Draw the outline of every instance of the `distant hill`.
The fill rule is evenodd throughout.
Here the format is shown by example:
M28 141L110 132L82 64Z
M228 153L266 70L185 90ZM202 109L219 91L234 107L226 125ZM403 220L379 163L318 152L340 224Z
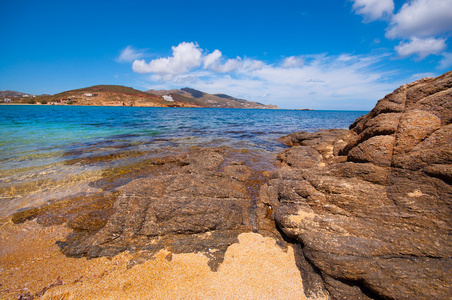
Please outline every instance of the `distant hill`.
M269 108L276 109L279 107L272 105L264 105L259 103L236 98L223 94L209 94L194 89L188 88L169 90L156 90L142 91L134 89L130 87L115 85L98 85L89 87L67 91L53 95L46 95L34 96L17 92L3 91L5 95L19 95L12 100L14 102L61 105L111 106L138 106L161 107L207 107L230 108L256 108L260 109Z
M128 87L124 86L116 85L97 85L95 86L79 89L68 91L73 93L76 92L86 92L86 91L94 93L107 92L111 93L115 93L131 95L137 95L148 96L148 93Z
M138 106L161 107L165 107L174 106L174 102L166 101L161 96L154 95L128 87L115 85L97 85L95 86L72 90L52 95L46 95L38 96L33 99L36 103L59 105L63 104L68 105L103 106Z
M231 108L246 108L269 109L278 109L278 107L274 105L266 105L259 103L237 98L224 94L210 94L194 89L186 87L187 88L168 90L149 90L146 92L158 95L168 95L177 101L195 103L201 107L208 107Z
M7 90L3 91L0 91L0 98L6 98L6 97L10 98L17 97L24 97L24 96L28 97L32 97L34 95L19 92Z

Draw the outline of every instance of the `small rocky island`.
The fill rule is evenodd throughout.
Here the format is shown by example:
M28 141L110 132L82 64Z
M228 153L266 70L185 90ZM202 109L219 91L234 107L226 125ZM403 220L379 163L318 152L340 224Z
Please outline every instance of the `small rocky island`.
M275 299L448 299L452 293L452 123L452 71L436 78L427 78L402 86L378 102L371 112L355 121L348 130L328 130L315 133L297 132L281 138L289 148L279 155L272 168L260 164L259 157L245 151L226 149L192 149L183 153L169 153L158 159L149 160L138 167L132 180L115 179L116 187L104 193L54 202L17 213L3 222L0 264L5 272L1 277L1 295L13 299L48 299L157 298L255 298L266 296ZM112 178L96 181L91 186L106 186L114 182Z

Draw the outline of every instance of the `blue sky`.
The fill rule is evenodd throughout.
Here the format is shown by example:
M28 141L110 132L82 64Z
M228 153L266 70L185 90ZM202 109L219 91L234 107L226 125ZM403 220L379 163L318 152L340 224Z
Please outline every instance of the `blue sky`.
M301 108L359 110L370 110L376 101L402 84L427 76L436 76L452 69L452 0L418 0L404 1L382 0L267 1L263 0L171 1L72 1L36 1L0 0L1 19L0 26L0 90L12 90L34 94L53 93L100 84L113 84L129 86L142 90L190 87L213 93L222 93L267 104L276 104L283 108Z

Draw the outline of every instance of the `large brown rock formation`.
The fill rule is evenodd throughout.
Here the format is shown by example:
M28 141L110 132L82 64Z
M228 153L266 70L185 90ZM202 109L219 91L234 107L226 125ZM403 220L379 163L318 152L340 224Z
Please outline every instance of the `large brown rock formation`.
M299 257L306 291L308 296L325 294L334 299L448 299L452 294L452 113L452 71L436 78L427 78L402 86L378 102L371 112L355 121L348 130L333 130L314 133L293 133L282 140L291 147L279 156L284 165L261 190L261 199L273 208L273 215L282 231L297 242L302 249Z

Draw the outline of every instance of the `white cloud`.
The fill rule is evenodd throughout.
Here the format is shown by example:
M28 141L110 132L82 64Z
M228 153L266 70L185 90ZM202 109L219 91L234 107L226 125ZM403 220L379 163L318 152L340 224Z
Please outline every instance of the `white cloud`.
M138 73L152 73L159 74L167 78L171 77L171 75L186 73L202 64L202 52L198 45L191 42L189 43L184 42L172 47L173 55L170 57L155 59L147 63L143 60L135 60L132 66L133 70Z
M414 81L424 78L429 77L434 77L438 76L437 74L430 72L425 72L423 73L417 73L410 76L411 80Z
M232 59L222 60L222 51L216 50L209 54L204 57L204 69L208 69L215 72L220 73L239 72L245 70L254 70L262 68L263 64L259 61L245 58L245 59L238 57L236 59Z
M282 64L283 67L288 68L300 67L304 65L304 61L301 57L297 56L292 56L285 58Z
M410 38L414 36L419 37L430 37L439 35L448 32L452 32L452 0L414 0L404 4L398 13L394 15L386 34L387 38Z
M424 39L414 37L408 42L400 42L399 46L394 47L400 57L408 57L413 55L417 55L420 60L431 54L438 54L442 51L446 49L445 39L428 38Z
M234 59L224 59L221 51L216 50L209 54L204 54L202 49L197 44L184 42L172 47L173 53L171 57L160 58L152 60L148 63L144 60L135 60L132 65L133 70L138 73L153 73L154 79L157 78L164 81L172 81L176 78L182 78L178 74L185 74L201 66L205 69L218 73L224 73L250 71L262 68L263 63L259 61L246 58L244 59L238 57Z
M221 64L218 59L215 64L213 64L208 68L216 72L221 73L233 72L239 70L243 65L241 58L237 57L236 59L228 59L225 63Z
M243 72L249 72L259 70L263 68L265 64L262 61L245 58L243 61L241 69L238 71Z
M204 61L204 68L208 68L219 63L219 60L222 56L222 52L216 49L211 53L205 56Z
M196 43L185 43L185 42L173 47L173 55L169 57L160 58L152 60L148 63L141 59L133 61L132 68L136 73L153 73L153 79L158 79L164 81L184 80L178 75L188 73L202 66L205 69L217 73L246 72L260 69L264 66L261 61L245 58L243 59L239 57L232 59L227 59L223 58L223 54L218 49L209 54L204 54L202 49Z
M446 41L448 34L452 32L452 0L406 0L398 12L393 14L394 8L394 4L393 0L348 0L353 2L353 8L354 12L364 16L366 22L368 22L387 17L391 20L386 30L386 37L392 39L404 39L394 49L402 59L413 55L417 55L417 59L421 60L431 54L439 54L447 48ZM445 57L440 64L443 66L448 62ZM374 40L375 44L380 40Z
M133 47L129 46L126 47L126 48L122 50L120 54L116 59L117 62L133 62L134 60L142 58L145 55L144 50L142 50L134 49Z
M452 67L452 53L451 53L445 52L447 53L443 53L443 57L440 62L439 68L442 69L444 69Z
M392 74L376 71L386 56L365 56L349 54L335 55L322 54L312 55L291 56L276 64L270 64L260 60L239 57L232 59L226 59L219 49L207 54L197 44L189 43L183 43L173 49L173 56L165 58L159 58L147 63L141 60L136 60L133 65L135 71L151 73L149 79L160 87L178 88L182 85L188 85L196 89L212 93L226 93L242 98L269 104L275 104L285 107L310 107L318 109L371 109L377 100L404 82L396 82L388 79ZM176 51L181 45L190 46L183 51ZM181 58L182 53L186 59Z
M350 54L342 54L338 56L337 59L340 62L347 62L352 61L357 58L354 57L356 56L354 56Z
M352 8L358 14L364 17L366 22L370 22L379 19L385 18L391 15L394 9L394 4L393 0L350 0L354 2Z
M223 92L241 98L268 104L275 104L285 108L298 108L307 107L317 109L371 109L377 101L402 83L391 82L387 83L386 79L389 75L382 72L372 71L372 67L380 62L380 57L356 57L347 62L340 61L337 56L325 56L314 58L305 57L307 61L303 67L286 68L281 65L271 65L265 64L262 69L233 76L222 74L197 81L192 87L208 92L213 93Z

